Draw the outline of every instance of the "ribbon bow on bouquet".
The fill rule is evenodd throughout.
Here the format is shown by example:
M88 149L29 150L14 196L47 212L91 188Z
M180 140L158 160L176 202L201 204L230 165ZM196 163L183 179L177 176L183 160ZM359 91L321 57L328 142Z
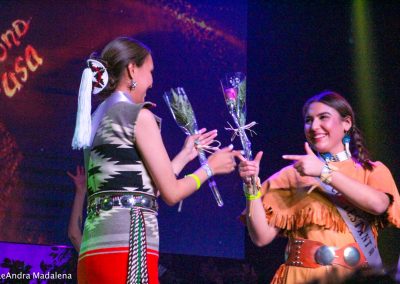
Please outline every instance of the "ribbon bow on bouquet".
M196 118L191 105L187 96L183 88L180 87L176 88L171 88L171 90L164 93L163 97L169 108L178 126L183 130L186 135L192 135L198 133L198 128ZM212 176L208 180L208 184L219 207L222 207L224 203L221 197L215 181ZM196 147L199 152L199 158L201 165L207 164L207 158L204 151L210 152L210 150L214 150L218 147L205 146L201 146L199 145Z

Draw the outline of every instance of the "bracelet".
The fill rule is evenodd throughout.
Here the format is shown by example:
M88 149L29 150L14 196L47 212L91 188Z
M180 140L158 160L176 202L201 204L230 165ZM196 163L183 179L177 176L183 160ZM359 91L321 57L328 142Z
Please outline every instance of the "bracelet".
M246 200L252 201L253 200L259 199L261 196L261 192L259 189L256 195L252 195L248 193L244 192L244 194L246 198Z
M184 176L186 177L190 177L194 179L196 183L196 190L198 190L200 188L201 184L200 178L195 174L191 174Z
M206 163L202 165L201 168L204 169L208 177L209 178L213 176L213 172L208 164L209 163Z
M332 172L338 170L338 168L334 166L329 164L330 163L326 163L323 167L320 176L320 178L322 182L329 185L332 181Z

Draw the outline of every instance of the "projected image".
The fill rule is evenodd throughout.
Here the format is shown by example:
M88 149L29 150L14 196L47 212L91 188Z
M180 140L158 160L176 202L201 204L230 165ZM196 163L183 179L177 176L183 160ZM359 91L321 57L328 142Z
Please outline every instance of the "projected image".
M82 153L71 149L71 142L75 120L77 96L81 76L86 61L92 52L100 52L106 43L118 36L131 36L143 42L151 48L155 66L153 87L148 93L146 99L158 105L152 112L163 118L162 135L171 158L179 151L186 137L176 125L162 97L163 93L171 88L184 87L193 107L200 127L219 130L218 138L224 146L229 145L231 133L223 132L229 117L218 80L226 72L238 71L246 72L246 1L176 1L119 1L105 2L93 1L62 3L44 0L41 4L25 1L0 3L0 107L0 196L3 204L0 208L0 241L47 244L68 244L67 227L74 191L73 185L65 172L83 164ZM244 205L240 191L240 181L236 173L216 179L225 205L219 208L206 184L198 193L184 201L181 212L162 203L159 213L161 244L161 252L232 257L243 257L243 227L236 218ZM198 161L193 161L187 173L199 166ZM94 106L101 101L97 98L93 98Z

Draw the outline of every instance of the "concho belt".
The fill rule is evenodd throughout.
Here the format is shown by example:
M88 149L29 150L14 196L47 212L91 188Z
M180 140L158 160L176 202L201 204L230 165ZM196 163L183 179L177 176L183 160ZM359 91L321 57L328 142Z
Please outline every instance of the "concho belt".
M158 210L158 206L157 202L156 197L139 193L113 194L109 193L105 193L99 196L92 196L88 198L88 209L87 211L88 217L94 216L99 214L101 210L108 211L115 207L126 208L132 208L137 207L149 211L156 213Z
M340 248L333 246L327 246L320 242L304 239L297 239L299 238L289 240L287 255L288 254L286 262L287 265L311 268L316 268L328 265L340 265L352 269L359 267L367 266L367 262L365 257L362 253L357 243L352 243Z

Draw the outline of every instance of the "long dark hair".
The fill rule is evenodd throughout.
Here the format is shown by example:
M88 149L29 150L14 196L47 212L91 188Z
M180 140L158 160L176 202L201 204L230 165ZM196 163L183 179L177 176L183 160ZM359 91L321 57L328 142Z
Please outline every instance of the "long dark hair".
M353 158L362 165L364 169L372 170L372 164L370 160L370 156L368 151L365 145L364 139L360 130L356 126L355 115L353 110L351 106L345 98L339 94L335 92L331 91L325 91L314 96L307 100L303 107L303 117L305 117L307 112L310 105L315 102L319 102L329 106L330 107L335 109L340 114L343 119L346 117L350 117L352 122L352 126L347 133L351 136L350 146L350 150Z
M124 69L132 62L139 67L142 66L147 56L151 54L151 50L145 45L139 41L129 37L118 37L105 46L99 57L97 53L93 53L90 57L103 63L107 70L109 77L109 82L103 91L99 94L102 99L106 98L114 91L118 84Z

